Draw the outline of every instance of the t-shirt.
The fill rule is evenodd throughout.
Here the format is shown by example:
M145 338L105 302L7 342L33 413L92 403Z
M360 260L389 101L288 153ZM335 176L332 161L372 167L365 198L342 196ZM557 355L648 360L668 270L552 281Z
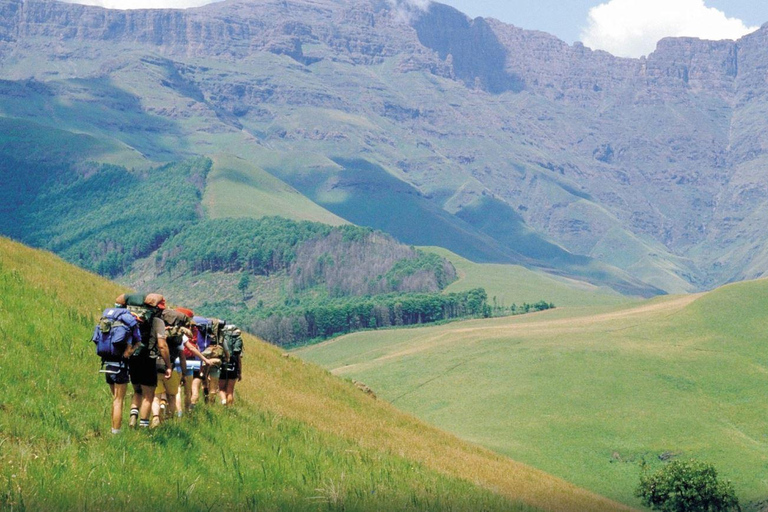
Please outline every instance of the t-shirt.
M165 326L164 322L158 317L153 317L152 320L151 330L150 330L148 347L149 347L151 357L155 358L159 357L159 352L157 344L158 338L166 338Z
M142 347L137 355L145 357L157 358L159 354L157 343L158 338L164 338L166 337L164 321L157 317L153 317L149 323L143 323L140 325L140 329L142 337Z

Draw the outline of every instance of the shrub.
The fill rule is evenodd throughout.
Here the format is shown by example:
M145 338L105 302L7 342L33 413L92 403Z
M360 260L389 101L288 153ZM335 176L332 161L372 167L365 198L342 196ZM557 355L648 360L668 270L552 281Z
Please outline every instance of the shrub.
M719 481L716 470L712 465L694 460L686 461L675 460L652 473L643 470L636 493L647 507L666 512L712 512L740 510L737 498L730 481Z

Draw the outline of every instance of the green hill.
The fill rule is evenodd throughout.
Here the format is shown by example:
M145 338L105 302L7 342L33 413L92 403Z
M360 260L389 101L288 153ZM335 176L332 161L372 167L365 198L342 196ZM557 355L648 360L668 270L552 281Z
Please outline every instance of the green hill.
M660 289L637 280L617 268L600 263L588 257L574 255L544 238L526 226L522 218L501 201L489 199L479 200L453 215L422 194L416 187L397 178L381 166L363 159L333 158L324 166L314 165L308 173L305 167L286 165L283 161L268 170L299 190L313 201L339 216L359 225L368 226L390 233L404 243L439 246L477 262L514 264L543 268L549 271L608 286L626 295L649 297L664 293Z
M356 333L295 352L302 358L322 364L339 376L363 380L381 396L409 412L452 433L629 505L640 505L633 493L639 478L641 460L654 466L671 457L694 457L713 463L724 477L733 480L742 503L758 503L768 496L768 439L766 435L768 360L764 344L768 303L768 280L736 284L702 295L660 298L643 304L593 308L567 308L519 317L472 321L415 330Z
M236 218L241 217L258 218L277 215L296 220L306 220L333 225L340 225L348 222L322 208L285 183L244 159L226 154L219 154L212 158L213 164L203 199L207 217L214 219L219 218Z
M424 249L449 260L455 266L460 278L446 288L446 292L459 292L481 287L485 289L491 303L496 299L497 304L508 307L512 304L533 303L543 300L552 302L558 307L609 305L617 305L638 300L621 295L609 287L598 287L589 283L557 276L517 265L501 264L483 264L473 262L442 248L430 247Z
M122 288L67 264L57 258L0 238L0 385L0 510L140 509L163 510L209 510L214 506L237 510L519 510L617 510L620 506L538 471L456 439L358 391L353 385L255 340L247 338L244 380L238 387L238 405L231 410L201 408L181 421L168 423L151 432L124 430L117 438L109 433L109 398L89 337L98 313Z

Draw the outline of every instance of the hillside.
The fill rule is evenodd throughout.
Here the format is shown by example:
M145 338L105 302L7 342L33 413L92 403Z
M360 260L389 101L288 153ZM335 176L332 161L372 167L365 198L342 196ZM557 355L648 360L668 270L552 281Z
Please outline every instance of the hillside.
M63 510L90 508L118 510L209 510L214 504L236 510L377 510L395 508L402 510L619 510L623 507L550 476L454 438L358 391L353 385L248 337L247 341L244 378L238 387L238 403L233 410L201 409L179 422L169 423L151 432L124 431L119 437L110 437L108 423L108 397L89 338L98 312L120 292L119 287L43 253L0 238L0 328L4 341L0 348L0 447L0 509Z
M450 261L456 269L459 278L444 290L448 293L465 291L481 287L486 290L489 302L508 307L513 304L534 303L540 300L552 301L558 307L593 306L607 306L633 302L641 299L626 297L608 287L599 287L583 281L579 281L541 272L537 272L518 265L492 264L475 263L442 248L426 247L424 250L434 253Z
M306 0L227 0L196 9L120 11L42 0L0 0L0 116L96 139L110 148L88 158L137 168L207 155L223 165L205 196L210 216L280 214L336 224L346 221L382 229L408 244L440 245L474 261L537 267L640 295L697 291L735 280L761 276L767 270L766 237L759 229L768 211L764 167L766 27L737 41L712 42L686 38L664 39L647 59L623 59L488 19L470 19L454 9L434 2L424 11L402 2ZM114 161L118 151L127 161Z
M407 331L357 333L294 352L301 358L324 365L336 375L363 380L384 399L445 430L629 505L640 505L633 492L638 483L641 460L655 467L662 459L695 457L713 463L724 478L732 479L742 504L758 508L768 496L768 447L763 420L768 412L764 394L768 381L764 344L768 298L768 280L733 284L706 294L661 298L640 304L563 309L517 317L472 321Z

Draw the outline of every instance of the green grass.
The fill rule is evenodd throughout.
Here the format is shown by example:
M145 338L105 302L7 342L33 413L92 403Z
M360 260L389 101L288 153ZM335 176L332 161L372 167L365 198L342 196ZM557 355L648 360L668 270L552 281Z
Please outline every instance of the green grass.
M342 376L363 380L387 400L425 420L460 436L604 495L637 507L640 503L632 494L639 480L639 464L643 459L656 466L664 453L712 462L724 478L732 479L742 503L754 503L768 498L768 431L764 428L768 409L768 358L764 345L768 304L768 280L731 285L692 301L696 296L666 297L638 305L602 308L590 315L583 307L570 313L567 308L523 317L466 322L416 330L353 334L296 352L301 358L321 364Z
M97 313L121 291L119 287L69 265L55 257L0 238L0 386L0 510L136 510L211 510L212 506L236 510L534 510L524 502L549 510L616 509L614 504L531 469L462 442L356 390L352 385L248 337L244 381L238 385L238 405L231 411L203 407L179 422L170 422L151 432L125 430L118 437L109 434L109 394L89 339Z
M345 225L346 221L322 208L283 182L245 160L229 155L218 155L213 158L213 168L209 176L203 201L208 218L243 217L261 218L267 216L280 216L294 220L308 220L333 225Z
M557 307L570 306L620 305L638 300L621 295L608 287L600 287L581 281L559 277L539 271L531 270L518 265L492 264L479 264L457 255L446 249L435 247L423 248L450 260L459 274L459 280L448 286L445 292L458 292L480 287L485 289L492 305L494 296L498 303L507 307L512 304L533 303L543 300L554 303Z

